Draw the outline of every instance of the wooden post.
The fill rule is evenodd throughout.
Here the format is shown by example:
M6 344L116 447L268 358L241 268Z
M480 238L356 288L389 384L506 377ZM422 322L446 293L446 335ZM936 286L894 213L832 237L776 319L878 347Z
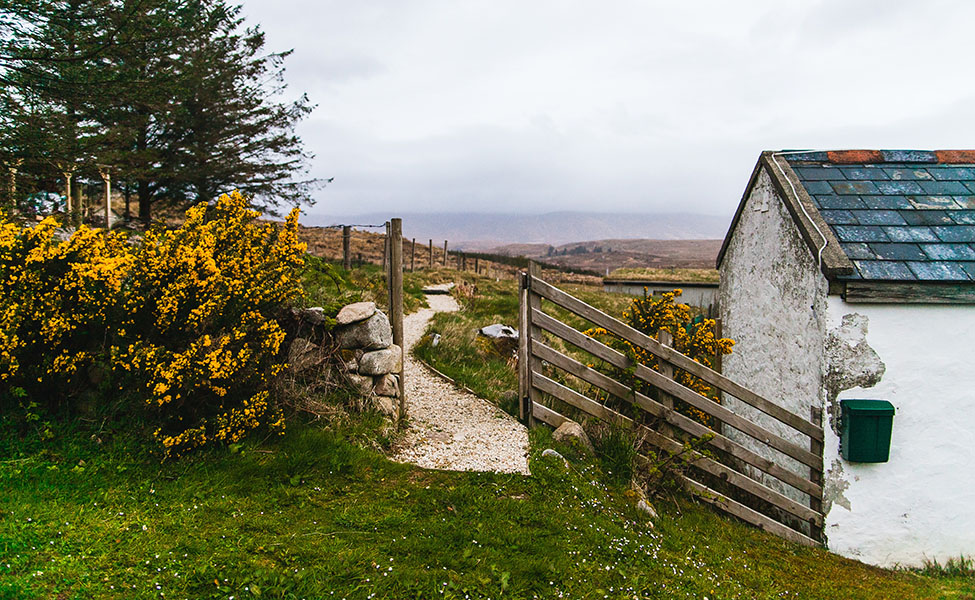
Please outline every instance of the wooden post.
M669 364L658 358L657 360L659 366L658 371L667 378L673 380L674 376L674 368ZM666 346L670 347L673 342L673 336L668 330L660 329L656 337L658 341ZM668 410L674 410L674 398L668 394L661 392L661 402ZM675 438L675 431L673 427L666 423L661 424L661 433L671 438Z
M474 270L475 274L479 274L479 258L475 257L474 262Z
M429 268L432 269L434 265L433 252L433 248L432 239L430 239L429 242Z
M529 387L529 398L531 403L541 402L541 393L532 385L532 373L542 373L542 360L532 355L532 340L536 339L541 340L543 335L540 328L532 324L530 311L534 309L541 310L541 297L531 292L531 283L533 279L541 279L542 271L539 265L533 261L529 261L528 280L528 305L529 309L528 320L528 345L529 367L528 381ZM533 427L535 423L533 409L529 409L528 426Z
M819 467L810 467L810 482L819 486L823 486L823 466L821 462ZM822 460L824 451L824 446L823 442L811 437L809 447L811 452L817 456ZM822 408L818 409L813 405L810 409L810 419L812 423L818 427L822 425ZM819 542L823 542L823 528L810 521L810 537ZM822 497L810 495L810 508L822 514Z
M390 234L390 293L390 312L393 335L393 343L401 348L405 355L403 315L403 255L402 232L402 219L395 218L391 220ZM399 422L404 424L407 413L406 407L405 384L405 356L399 376Z
M461 269L462 271L466 271L467 267L467 260L466 253L461 253Z
M105 184L105 223L106 229L111 229L111 176L109 166L105 165L99 165L99 172Z
M414 272L415 268L416 248L416 243L415 238L412 238L411 245L411 261L410 272Z
M343 225L342 235L343 237L343 268L347 271L351 270L351 226L347 225Z
M387 284L390 280L388 266L388 261L390 245L389 241L390 235L390 224L387 220L385 224L385 232L382 265L384 274L387 278Z
M530 329L529 300L529 283L528 274L521 272L519 279L519 339L518 362L518 378L519 388L518 392L519 404L519 417L522 422L527 422L532 412L530 393L530 366L529 343Z
M447 240L444 241L443 262L443 266L445 267L447 266L448 254L448 244Z

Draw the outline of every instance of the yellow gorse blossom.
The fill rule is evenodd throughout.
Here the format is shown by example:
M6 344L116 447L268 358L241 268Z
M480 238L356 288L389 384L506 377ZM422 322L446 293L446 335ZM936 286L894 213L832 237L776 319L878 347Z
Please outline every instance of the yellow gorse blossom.
M272 378L282 370L281 350L285 334L274 317L284 307L301 297L300 273L306 247L298 242L296 208L282 226L257 221L259 215L239 192L221 196L211 208L202 203L189 209L181 228L147 231L141 244L129 244L124 234L82 227L65 240L56 239L57 222L51 217L28 229L0 219L0 383L25 388L34 396L71 399L73 392L86 385L92 369L108 372L107 387L128 394L159 423L154 436L169 457L213 441L237 441L256 428L283 429L284 419L266 392Z

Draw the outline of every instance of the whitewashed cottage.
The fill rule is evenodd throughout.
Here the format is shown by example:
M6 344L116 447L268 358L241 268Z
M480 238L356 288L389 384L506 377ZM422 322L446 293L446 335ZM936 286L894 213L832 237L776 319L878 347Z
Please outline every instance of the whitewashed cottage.
M829 152L764 152L757 163L719 254L720 283L719 304L725 335L737 341L733 354L724 360L724 374L824 427L824 533L831 551L877 565L915 565L975 554L975 283L975 151L890 151L856 150ZM880 423L880 430L854 433L863 423ZM776 431L776 423L753 410L753 417ZM877 434L877 448L866 448L864 438ZM737 411L749 412L730 398L726 401ZM885 446L885 426L890 428L889 449Z

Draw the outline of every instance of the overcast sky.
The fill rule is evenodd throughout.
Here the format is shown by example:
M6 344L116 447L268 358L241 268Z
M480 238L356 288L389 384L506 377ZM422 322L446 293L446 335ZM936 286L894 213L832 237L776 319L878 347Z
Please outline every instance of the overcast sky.
M555 210L732 214L761 150L788 148L975 148L974 2L867 0L674 1L456 0L243 0L247 22L263 26L271 50L295 49L285 74L292 92L307 92L318 108L298 129L314 158L313 175L336 180L318 196L310 215L373 212L542 212Z

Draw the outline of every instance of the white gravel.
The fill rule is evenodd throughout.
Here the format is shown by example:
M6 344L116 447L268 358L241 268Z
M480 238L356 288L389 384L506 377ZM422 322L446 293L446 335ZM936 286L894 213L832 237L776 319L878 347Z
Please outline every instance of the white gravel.
M509 472L528 474L528 432L524 426L489 402L460 389L430 371L410 354L410 350L424 333L431 318L437 312L452 312L460 309L453 297L448 295L426 295L430 307L404 317L406 391L409 426L392 459L428 468L448 470Z

